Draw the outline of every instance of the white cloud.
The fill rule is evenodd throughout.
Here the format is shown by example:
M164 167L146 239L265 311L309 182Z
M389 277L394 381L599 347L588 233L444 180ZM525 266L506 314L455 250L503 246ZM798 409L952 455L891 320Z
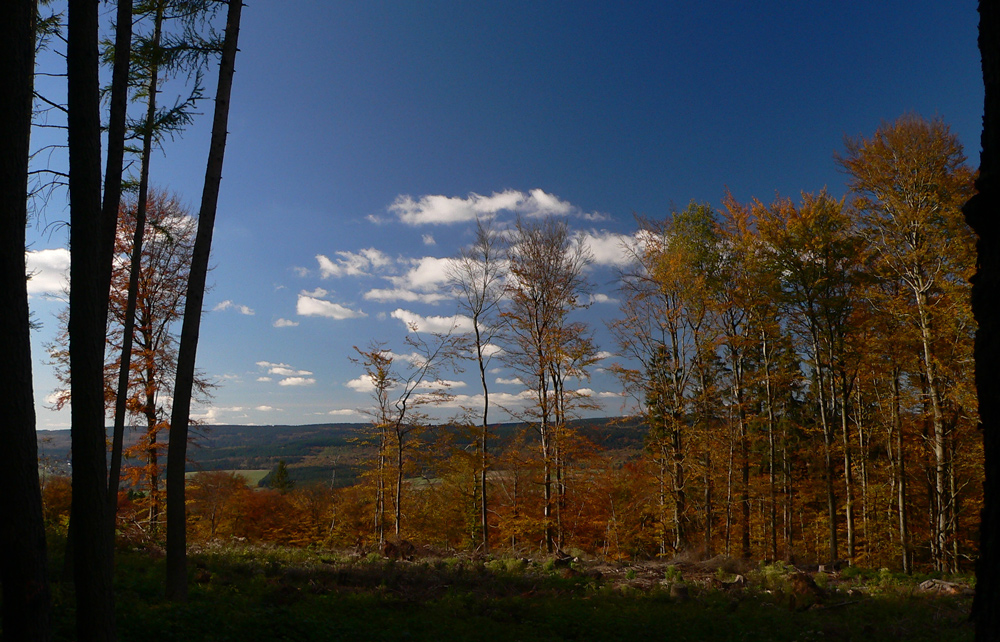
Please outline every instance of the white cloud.
M280 318L272 323L274 328L294 327L299 325L299 322L293 321L288 319Z
M518 377L506 378L498 377L494 380L497 384L506 385L523 385L523 381Z
M260 405L253 408L258 411L267 412L275 410L272 406L264 405Z
M213 309L213 311L224 311L230 309L234 309L241 314L251 316L255 314L254 310L245 305L236 304L232 301L227 299L217 304Z
M210 406L200 413L192 413L191 417L208 424L219 423L220 419L220 415L231 415L245 412L245 408L241 406Z
M418 387L422 390L448 390L465 387L467 385L465 382L456 380L437 380L423 383Z
M614 398L619 399L623 397L624 393L603 391L601 392L596 392L589 388L581 388L574 391L581 396L595 398Z
M560 200L557 196L545 193L542 189L532 189L518 209L528 217L542 217L550 215L568 215L574 210L573 206L568 202Z
M590 251L593 256L595 265L623 267L633 262L634 253L637 243L635 236L621 234L605 231L598 232L594 231L580 233L584 244Z
M305 376L314 374L310 371L304 370L298 370L287 364L281 363L276 363L265 361L257 361L256 365L267 370L269 374L281 376Z
M410 225L437 224L452 224L472 221L477 217L489 217L503 211L521 214L529 217L560 216L575 214L590 220L604 220L604 216L596 213L586 214L572 204L542 190L535 188L526 193L516 190L507 190L487 196L471 193L465 198L436 195L426 195L416 199L408 195L401 195L388 207L389 212L396 215L400 221Z
M372 271L390 266L392 262L389 256L374 248L365 248L356 253L348 251L336 251L337 258L333 260L322 254L316 256L319 266L320 274L322 278L350 276L363 276L370 275Z
M396 287L424 291L430 291L445 285L449 280L449 272L458 261L453 258L423 257L412 261L412 267L401 276L387 277Z
M419 332L427 332L445 334L449 333L456 334L464 334L472 331L472 320L468 317L459 314L453 317L437 316L423 316L413 312L399 308L391 313L392 318L402 321L407 328Z
M361 311L355 311L339 304L315 297L306 292L301 292L298 296L296 311L299 316L317 316L341 320L356 318L362 318L368 315Z
M277 383L281 386L306 386L315 384L316 382L315 378L311 378L295 376L283 379Z
M375 389L370 377L363 375L344 383L345 386L357 392L370 392Z
M490 402L499 406L510 408L516 407L524 405L532 400L533 394L531 390L525 390L515 394L496 392L490 392ZM434 405L440 408L478 408L482 406L483 400L483 394L470 395L458 394Z
M261 376L256 379L256 381L261 382L269 382L273 380L273 378L271 377L265 376Z
M596 353L595 357L597 360L601 360L616 356L613 353L608 351L600 351Z
M410 290L397 288L391 289L373 289L364 293L363 299L381 302L392 302L396 301L413 302L418 302L428 304L435 304L446 299L451 298L438 292L422 293Z
M437 244L432 234L422 234L422 240L425 245L432 246Z
M68 287L70 260L70 253L67 248L26 251L27 274L32 276L27 283L27 290L29 294L40 294L59 295L66 291Z
M334 416L359 416L360 414L357 410L353 409L336 409L327 412L326 414Z
M597 293L590 296L590 303L607 304L614 304L618 303L618 300L609 296L601 293Z

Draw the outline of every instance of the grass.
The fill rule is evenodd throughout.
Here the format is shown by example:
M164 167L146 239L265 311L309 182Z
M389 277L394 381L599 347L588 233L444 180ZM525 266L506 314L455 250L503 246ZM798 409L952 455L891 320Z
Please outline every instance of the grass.
M163 599L163 558L140 551L119 551L116 579L118 628L121 640L167 641L344 640L628 640L661 638L673 641L753 640L924 640L940 642L972 640L972 630L967 621L969 598L932 596L902 589L875 593L834 589L823 607L793 612L779 588L780 570L763 568L760 581L740 593L714 589L689 579L685 583L692 587L690 599L671 598L668 580L642 584L632 567L598 571L555 568L542 562L498 557L489 559L433 558L394 562L376 557L358 558L328 551L218 546L193 553L189 561L191 596L186 604L171 604ZM73 602L68 586L56 584L54 588L55 640L73 640ZM679 581L681 570L672 566L658 569L658 577ZM864 579L859 576L844 580L849 587Z
M244 478L248 486L252 487L256 487L260 481L270 473L272 469L247 469L241 470L233 469L233 470L211 471L214 472L222 472L235 474ZM197 474L198 470L184 474L188 478Z

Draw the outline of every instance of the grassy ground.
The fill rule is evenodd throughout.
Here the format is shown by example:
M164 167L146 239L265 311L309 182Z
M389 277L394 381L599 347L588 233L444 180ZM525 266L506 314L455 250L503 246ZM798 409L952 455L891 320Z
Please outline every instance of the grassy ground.
M187 604L172 604L163 600L163 559L146 552L119 552L117 574L117 610L120 639L145 641L364 640L696 640L923 640L943 642L973 639L967 617L971 597L920 592L915 582L884 572L818 577L825 589L807 597L796 595L785 567L763 567L747 573L745 587L723 568L710 575L703 570L658 564L633 567L579 562L564 567L515 559L420 558L413 561L390 561L373 554L363 558L300 550L218 547L191 555L191 594ZM54 585L56 640L73 640L73 602L68 586Z

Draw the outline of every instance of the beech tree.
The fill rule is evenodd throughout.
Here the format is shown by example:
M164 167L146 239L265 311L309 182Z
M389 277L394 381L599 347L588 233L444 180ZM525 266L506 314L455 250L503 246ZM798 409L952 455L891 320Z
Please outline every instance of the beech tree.
M196 221L188 215L176 197L154 189L148 196L149 225L145 227L145 239L137 256L133 248L137 219L138 202L133 198L122 205L112 271L104 382L106 403L111 410L122 408L146 424L142 436L123 453L127 459L142 461L139 465L126 465L125 475L132 487L144 489L148 506L148 529L157 531L162 502L160 457L165 445L158 437L167 429L165 398L169 397L169 385L175 375L177 351L176 327L183 310ZM48 348L57 379L63 386L55 391L54 408L61 408L71 402L71 374L66 334L64 330ZM112 499L117 504L119 474L122 465L121 434L115 434L119 450L113 450L109 478L115 489ZM195 392L201 397L208 395L212 384L199 374L195 380ZM123 345L127 347L124 388L120 377L123 359ZM124 433L123 416L117 426Z
M850 176L849 186L857 197L858 223L872 247L879 278L897 280L910 294L910 302L901 312L905 321L918 329L920 355L932 428L931 438L934 461L934 520L933 553L937 570L944 570L948 536L948 475L949 459L946 449L950 429L945 418L947 401L938 359L944 326L952 311L944 302L950 296L967 297L966 281L972 272L971 232L962 219L960 208L972 195L972 172L966 165L961 145L941 119L928 122L912 113L879 128L872 137L846 140L846 155L838 159Z
M450 360L453 343L449 337L436 337L434 343L428 343L418 336L414 327L407 339L407 345L415 351L403 357L396 356L381 343L373 343L366 349L354 348L358 355L351 362L362 366L376 404L368 413L372 418L376 448L374 524L375 537L381 547L385 542L385 517L388 500L393 502L393 529L395 537L401 537L404 477L413 445L411 437L426 425L426 416L421 409L428 404L439 403L451 397L437 377L440 367ZM408 362L408 368L397 365L400 360Z
M477 218L475 242L467 249L463 250L449 273L449 282L459 293L459 311L468 315L472 324L472 335L468 348L473 354L478 370L483 396L479 440L477 445L479 464L478 473L480 524L484 552L489 552L489 538L487 476L489 465L488 441L490 436L488 416L490 407L489 388L486 375L489 362L496 349L494 342L500 325L496 315L503 293L504 265L500 239L489 223Z
M507 362L520 376L533 395L533 403L526 415L538 429L543 465L543 506L544 538L547 552L554 552L561 534L558 530L558 504L553 497L554 487L559 500L565 492L560 447L560 434L565 428L565 420L573 404L581 401L580 397L564 386L567 377L583 377L596 351L582 324L569 322L569 313L581 306L588 287L584 269L593 259L580 238L573 239L565 222L550 218L538 223L530 223L518 218L508 247L509 277L507 292L507 306L502 315L509 331Z
M774 271L781 276L779 297L802 340L802 349L807 357L812 379L810 391L814 398L823 436L824 476L827 497L829 554L831 562L838 560L837 498L834 488L835 428L837 417L846 426L846 398L845 361L848 351L845 338L851 327L854 297L852 293L857 280L855 264L859 257L859 238L852 232L849 220L843 210L843 202L835 200L824 192L817 195L804 194L801 207L796 207L788 200L780 200L769 208L760 208L759 230ZM848 501L847 514L850 534L852 525L851 505ZM850 469L848 461L844 478L849 479Z

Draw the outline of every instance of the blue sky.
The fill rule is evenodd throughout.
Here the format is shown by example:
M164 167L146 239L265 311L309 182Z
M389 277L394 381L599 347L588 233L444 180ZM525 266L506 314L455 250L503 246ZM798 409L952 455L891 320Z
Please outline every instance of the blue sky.
M847 136L865 135L908 111L946 119L977 165L983 96L977 46L975 2L466 2L256 2L244 8L227 150L198 364L219 386L211 403L197 410L209 423L291 424L362 420L370 399L355 381L362 372L348 360L353 348L378 339L402 354L406 319L452 318L456 303L441 278L446 261L471 240L471 213L494 216L502 228L517 214L561 216L592 245L597 260L589 273L599 300L579 317L591 324L601 351L616 350L603 322L617 315L615 273L623 257L618 244L635 232L634 215L662 216L695 200L719 205L727 188L741 201L823 189L842 196L845 182L833 158ZM56 385L41 346L51 339L61 303L49 296L66 262L65 208L55 199L29 230L30 262L38 270L30 302L43 326L33 346L39 429L68 428L69 413L46 410L43 401ZM152 182L198 209L208 144L211 103L196 124L152 160ZM610 415L623 412L619 385L604 369L616 359L608 355L586 384ZM492 387L515 403L519 388L495 361ZM475 395L476 381L468 374L446 373L457 395Z

